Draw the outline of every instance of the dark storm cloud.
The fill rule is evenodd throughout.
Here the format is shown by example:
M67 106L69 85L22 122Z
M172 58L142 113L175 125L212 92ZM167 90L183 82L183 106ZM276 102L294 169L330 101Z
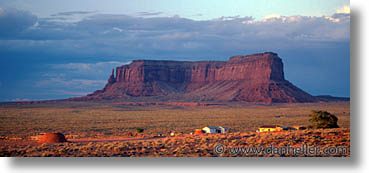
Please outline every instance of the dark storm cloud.
M17 38L27 40L34 40L33 46L42 45L43 40L61 40L55 44L55 48L68 47L64 49L71 49L84 53L79 47L86 47L87 49L94 49L98 52L116 55L118 54L132 56L134 54L126 54L134 50L140 50L149 53L154 51L159 53L156 55L169 56L172 54L187 56L193 53L183 54L183 52L209 50L216 48L214 54L221 52L227 52L231 53L237 50L252 50L257 49L261 46L266 49L271 48L297 46L295 43L303 43L313 47L316 42L333 42L349 40L349 18L347 16L337 15L326 17L312 17L296 16L267 19L263 21L256 21L251 17L238 17L240 16L227 17L206 21L196 21L175 16L173 17L162 17L140 18L124 15L118 15L100 14L87 17L78 22L72 23L39 19L37 27L30 28ZM111 52L112 48L120 48L115 51ZM85 56L91 56L89 50ZM206 56L205 53L200 56ZM41 41L37 44L37 40ZM73 42L76 44L69 44Z
M11 38L15 37L20 33L28 29L35 24L37 20L36 16L28 12L11 8L1 8L0 6L0 39L3 38Z
M224 46L224 42L229 42L226 44L233 44L240 49L247 48L254 45L258 45L268 43L275 46L273 42L278 41L288 44L295 41L316 41L320 42L329 41L340 41L349 40L349 16L340 14L326 17L313 17L295 16L266 19L263 21L256 21L251 17L241 17L239 16L227 17L206 21L196 21L175 16L173 17L163 17L139 18L126 15L118 15L100 14L87 17L78 22L72 23L42 19L38 20L38 26L29 28L30 23L35 24L35 19L28 23L23 21L29 21L29 18L23 19L15 19L16 23L24 23L23 27L17 27L23 30L28 29L17 39L32 40L76 40L76 43L86 39L86 42L97 41L101 44L112 46L111 43L117 43L117 47L124 43L129 43L134 49L144 45L146 49L161 49L155 44L159 43L173 45L173 51L180 49L194 49L196 45L200 48L205 48L199 45L208 45L209 48L215 46L225 49L229 46ZM164 50L169 48L166 46L162 46ZM98 49L104 49L104 47L98 47ZM234 48L228 51L234 51ZM121 50L122 53L127 50Z

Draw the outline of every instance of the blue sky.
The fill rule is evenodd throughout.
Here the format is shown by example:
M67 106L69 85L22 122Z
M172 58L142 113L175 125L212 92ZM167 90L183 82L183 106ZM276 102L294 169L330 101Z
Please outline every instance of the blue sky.
M314 95L327 94L337 96L350 96L350 18L349 1L341 0L322 1L318 0L281 0L227 1L175 1L171 0L151 1L115 1L81 0L77 1L19 0L1 0L0 5L0 74L0 101L55 99L85 95L104 86L112 68L129 62L134 59L208 60L226 60L230 56L269 51L277 52L284 61L286 78L304 90Z

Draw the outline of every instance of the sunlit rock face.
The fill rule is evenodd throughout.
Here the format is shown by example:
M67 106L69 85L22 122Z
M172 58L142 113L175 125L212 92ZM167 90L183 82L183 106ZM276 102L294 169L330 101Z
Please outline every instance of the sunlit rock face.
M192 101L235 101L259 103L282 103L305 102L312 102L319 101L319 99L303 91L292 84L284 78L283 63L280 57L276 53L268 52L244 56L231 56L228 61L199 61L195 62L187 61L171 61L149 60L134 60L132 63L118 67L111 74L105 87L87 96L78 98L78 99L83 100L124 99L141 98L149 99L152 98L160 98L161 100Z

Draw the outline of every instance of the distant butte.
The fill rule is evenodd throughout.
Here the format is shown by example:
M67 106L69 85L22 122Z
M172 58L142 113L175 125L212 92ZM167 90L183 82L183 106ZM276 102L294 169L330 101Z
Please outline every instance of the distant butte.
M228 61L199 61L195 62L185 61L138 60L135 60L130 64L117 67L114 75L114 68L104 88L86 96L68 99L69 100L83 101L88 100L114 100L116 99L124 101L160 101L193 102L208 101L213 102L222 101L248 102L255 103L297 103L308 102L329 101L331 100L338 101L342 98L323 96L313 96L295 86L285 79L282 60L276 53L270 52L261 53L244 56L236 56L230 57Z

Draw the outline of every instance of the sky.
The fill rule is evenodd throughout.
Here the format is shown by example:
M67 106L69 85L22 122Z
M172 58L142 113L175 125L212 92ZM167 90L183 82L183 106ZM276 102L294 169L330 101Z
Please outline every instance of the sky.
M103 1L97 0L61 1L39 0L0 0L0 101L43 100L81 96L102 88L105 84L112 68L126 64L135 59L162 59L195 61L200 60L227 60L229 56L242 55L270 51L276 52L283 60L286 79L312 95L350 96L350 1L342 0L331 0L327 1L315 0L210 0L162 0L150 1L138 0L134 1L110 0Z

